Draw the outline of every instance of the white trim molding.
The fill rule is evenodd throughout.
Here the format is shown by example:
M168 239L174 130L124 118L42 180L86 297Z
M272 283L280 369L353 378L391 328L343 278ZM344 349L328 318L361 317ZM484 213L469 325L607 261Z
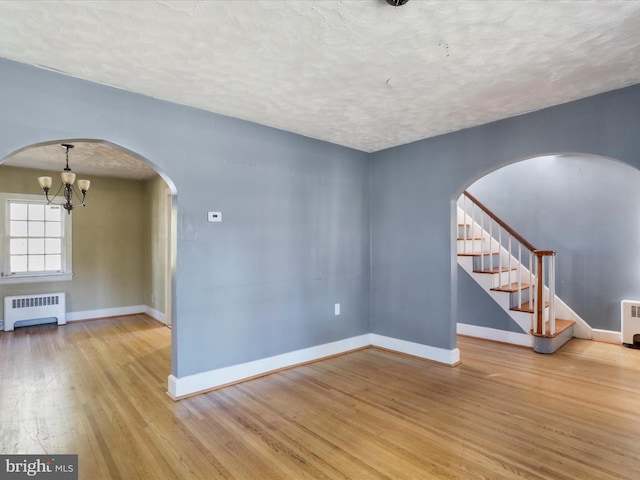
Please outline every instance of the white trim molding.
M176 400L189 396L269 374L277 371L366 347L374 346L430 360L448 365L454 365L460 362L460 354L457 348L449 350L383 336L375 334L366 334L346 339L261 359L245 363L180 377L169 375L168 380L168 394Z
M261 359L253 361L180 377L170 375L168 379L168 393L176 399L197 393L203 392L263 375L282 369L309 362L318 360L322 358L369 346L371 342L368 334L334 342Z
M601 342L617 344L622 344L622 334L618 331L614 331L598 329L593 328L592 331L592 340Z
M492 328L461 323L457 323L457 333L463 335L495 341L510 344L528 347L533 347L533 337L528 334L501 330Z
M147 305L146 307L145 305L144 313L145 313L149 316L162 323L167 324L166 319L166 315L158 310L151 307Z
M133 306L129 306L85 311L67 312L66 316L67 322L86 320L109 317L121 316L146 313L148 307L145 305L137 305Z
M371 334L372 340L371 344L374 346L398 352L449 365L454 365L460 363L460 350L456 348L450 350L417 343L376 334Z

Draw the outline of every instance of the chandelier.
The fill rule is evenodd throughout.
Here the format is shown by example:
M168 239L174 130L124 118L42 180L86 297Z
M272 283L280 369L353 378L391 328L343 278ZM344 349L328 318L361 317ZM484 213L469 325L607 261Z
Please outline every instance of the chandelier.
M90 181L85 179L80 179L77 181L77 190L74 186L76 174L72 172L69 166L69 150L75 147L71 144L62 144L62 147L66 149L66 166L61 173L61 177L62 183L51 199L49 196L52 184L52 178L48 176L39 177L38 181L45 195L48 205L53 203L56 198L63 189L64 203L58 203L70 214L73 209L78 206L85 206L85 202L86 194L90 186ZM74 196L80 201L73 204ZM79 188L80 193L76 192Z

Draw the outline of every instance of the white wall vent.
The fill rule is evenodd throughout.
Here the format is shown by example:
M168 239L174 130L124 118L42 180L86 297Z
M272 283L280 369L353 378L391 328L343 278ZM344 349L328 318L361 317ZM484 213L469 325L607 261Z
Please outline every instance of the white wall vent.
M640 345L640 301L622 300L621 305L621 317L622 343L625 345Z
M10 331L14 330L14 325L18 322L29 320L35 321L45 319L56 318L58 325L66 324L66 310L65 293L53 293L45 294L10 296L4 297L4 331Z

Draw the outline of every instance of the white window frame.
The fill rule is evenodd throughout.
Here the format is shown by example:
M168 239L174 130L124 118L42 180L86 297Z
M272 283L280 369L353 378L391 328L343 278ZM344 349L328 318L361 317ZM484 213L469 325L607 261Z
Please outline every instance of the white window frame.
M72 268L72 215L68 215L63 208L61 212L64 236L62 242L62 270L58 272L48 272L42 273L24 272L12 274L10 270L9 247L9 209L11 201L30 203L47 204L41 195L5 193L0 192L0 284L39 283L45 282L68 281L72 280L73 275Z

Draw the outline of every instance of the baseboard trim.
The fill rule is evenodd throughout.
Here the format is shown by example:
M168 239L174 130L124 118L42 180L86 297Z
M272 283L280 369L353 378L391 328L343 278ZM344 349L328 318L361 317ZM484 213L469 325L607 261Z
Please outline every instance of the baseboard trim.
M146 313L147 306L143 305L137 305L133 306L120 307L73 312L67 312L66 317L67 322L71 322L101 318L121 316Z
M528 347L533 347L533 336L524 333L512 332L486 327L461 323L457 323L457 333L463 335L474 337L510 344Z
M168 392L170 396L177 400L190 396L262 376L276 371L365 347L371 344L370 334L366 334L326 344L299 350L258 360L181 377L169 375L168 382Z
M165 314L151 307L145 305L145 309L144 313L158 321L164 324L166 324L166 318Z
M622 344L622 334L618 331L614 331L598 329L593 328L592 331L592 341L598 341L608 343L618 344Z
M460 350L456 348L450 350L417 343L376 334L371 334L371 345L396 352L402 353L448 365L457 365L460 361Z
M378 347L449 365L456 365L460 360L460 354L457 348L450 350L415 343L374 334L365 334L346 339L249 362L181 377L169 375L168 380L168 393L171 398L178 400L260 377L286 369L325 359L371 346Z

